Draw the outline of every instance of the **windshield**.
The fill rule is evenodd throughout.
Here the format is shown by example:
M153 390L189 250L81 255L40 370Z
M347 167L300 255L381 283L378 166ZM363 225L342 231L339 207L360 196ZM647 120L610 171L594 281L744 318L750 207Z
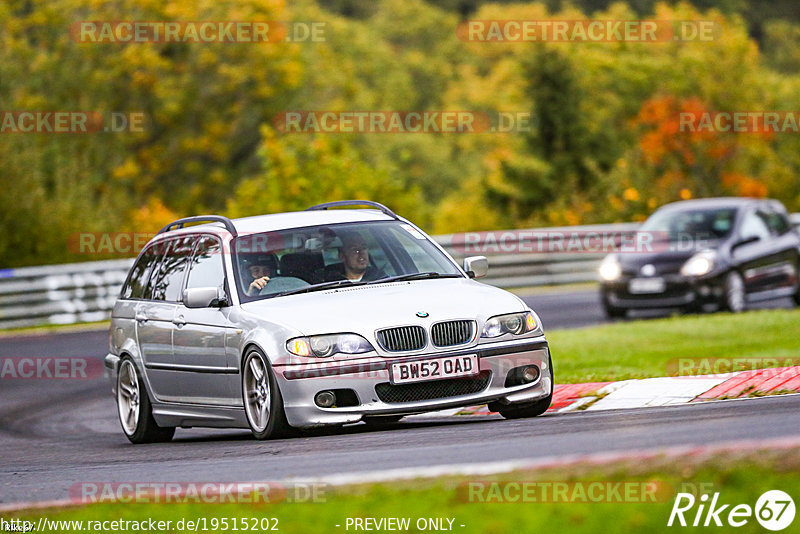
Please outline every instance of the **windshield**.
M307 227L238 237L234 243L236 274L240 294L244 302L257 299L353 284L381 283L404 278L433 278L443 276L464 276L453 262L412 225L398 221L354 223Z
M695 241L716 241L728 236L733 229L736 215L736 208L722 208L710 209L672 209L657 211L641 226L640 231L645 232L657 232L672 242L688 240Z

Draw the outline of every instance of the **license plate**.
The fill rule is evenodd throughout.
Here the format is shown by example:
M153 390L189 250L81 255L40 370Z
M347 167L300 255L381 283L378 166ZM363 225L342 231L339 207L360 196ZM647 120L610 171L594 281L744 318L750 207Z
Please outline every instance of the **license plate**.
M665 281L661 278L636 278L629 281L629 293L634 294L663 293L665 289Z
M479 372L477 355L467 355L447 357L426 360L420 360L411 362L395 363L391 365L391 383L397 384L470 376L478 374Z

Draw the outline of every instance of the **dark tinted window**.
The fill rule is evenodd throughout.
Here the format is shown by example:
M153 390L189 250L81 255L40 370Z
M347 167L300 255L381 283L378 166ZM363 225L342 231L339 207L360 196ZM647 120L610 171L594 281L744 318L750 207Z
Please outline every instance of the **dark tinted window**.
M191 257L192 248L195 238L194 236L187 236L170 241L166 254L157 271L151 279L150 288L150 298L154 300L163 300L175 302L180 300L186 267Z
M217 239L210 236L203 236L199 242L192 260L187 282L186 288L213 287L224 289L224 269L220 243Z
M788 231L790 227L789 224L784 215L774 211L767 211L765 214L765 220L770 230L777 235L781 235Z
M143 253L139 258L132 270L128 280L122 290L121 298L140 299L144 297L147 287L147 283L154 265L157 265L160 258L159 247L151 245Z

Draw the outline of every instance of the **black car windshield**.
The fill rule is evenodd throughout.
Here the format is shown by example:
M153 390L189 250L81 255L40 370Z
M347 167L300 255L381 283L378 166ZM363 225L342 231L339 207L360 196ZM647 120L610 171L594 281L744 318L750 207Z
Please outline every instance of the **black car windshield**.
M455 264L448 258L423 234L410 224L398 221L352 223L307 227L243 236L236 239L233 246L237 281L242 300L247 301L284 295L302 293L356 284L378 284L400 279L419 279L464 276Z
M733 231L737 211L735 207L718 208L670 209L657 211L640 227L639 232L656 232L658 236L673 242L689 240L694 241L715 241L725 238Z

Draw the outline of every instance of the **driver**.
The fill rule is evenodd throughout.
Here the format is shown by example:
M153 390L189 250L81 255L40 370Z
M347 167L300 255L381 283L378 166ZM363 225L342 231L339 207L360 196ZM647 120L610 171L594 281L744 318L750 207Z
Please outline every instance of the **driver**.
M256 296L265 287L272 277L277 274L278 266L277 258L271 254L258 255L254 260L247 261L245 269L252 280L245 293L249 296Z

